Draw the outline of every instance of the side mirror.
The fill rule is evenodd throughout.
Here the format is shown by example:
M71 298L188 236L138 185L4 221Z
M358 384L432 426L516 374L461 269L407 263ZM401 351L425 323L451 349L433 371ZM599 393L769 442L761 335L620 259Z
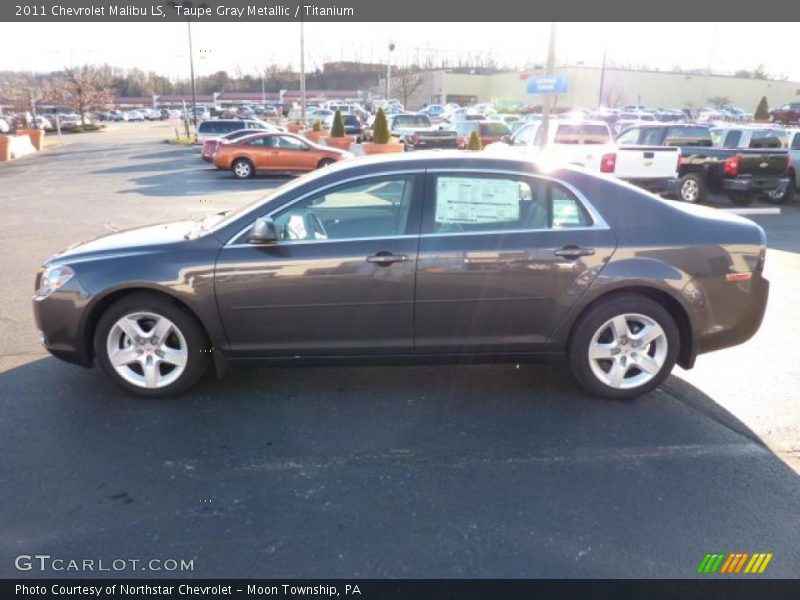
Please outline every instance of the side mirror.
M512 136L510 135L503 135L500 141L505 144L509 144L508 145L512 144Z
M267 217L256 219L248 237L248 243L256 245L263 244L270 244L278 241L278 235L277 228L273 220L274 219Z

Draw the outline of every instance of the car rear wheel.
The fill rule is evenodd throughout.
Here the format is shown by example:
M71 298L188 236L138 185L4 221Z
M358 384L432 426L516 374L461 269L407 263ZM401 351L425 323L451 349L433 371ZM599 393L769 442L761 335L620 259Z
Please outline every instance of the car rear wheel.
M255 171L252 164L249 160L245 159L236 159L232 165L232 171L235 177L241 179L245 179L249 178L253 176Z
M575 377L584 388L596 395L614 399L628 399L652 390L662 383L670 373L676 361L680 342L677 325L666 309L658 303L644 296L631 294L613 297L600 303L583 316L575 328L569 350L570 366Z
M210 363L211 351L202 328L192 316L165 298L147 294L135 294L114 304L101 317L95 332L94 343L95 355L100 366L110 379L129 392L146 397L160 397L176 395L184 392L197 382L207 369Z
M696 173L690 173L685 175L680 179L679 188L679 196L681 200L691 203L700 203L704 202L707 194L705 184L702 177Z
M794 175L792 172L791 178L784 190L779 189L769 193L764 194L764 200L772 204L784 204L792 201L795 197L796 189Z

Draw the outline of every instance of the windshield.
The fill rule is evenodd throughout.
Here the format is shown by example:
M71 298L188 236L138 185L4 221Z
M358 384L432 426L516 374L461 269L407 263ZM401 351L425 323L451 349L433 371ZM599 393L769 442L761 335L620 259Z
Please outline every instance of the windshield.
M404 115L395 117L393 123L393 127L428 127L432 124L427 116L419 115Z

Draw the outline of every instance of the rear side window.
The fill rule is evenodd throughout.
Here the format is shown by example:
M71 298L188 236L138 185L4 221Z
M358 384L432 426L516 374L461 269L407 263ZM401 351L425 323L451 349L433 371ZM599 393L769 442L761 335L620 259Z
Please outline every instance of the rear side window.
M566 125L559 125L555 137L555 143L560 144L605 144L612 141L609 129L606 125L586 124L570 124Z
M584 207L570 191L557 184L524 178L452 175L443 175L436 178L433 222L432 232L437 233L465 233L489 231L514 231L556 229L590 226L592 222Z
M737 148L741 140L742 134L741 130L730 130L726 135L723 143L723 147L728 148Z
M708 128L692 126L674 126L668 128L664 142L664 146L699 146L708 147L712 146L712 140Z
M787 147L787 132L783 130L774 130L760 130L752 132L749 148L766 148L775 149Z
M480 125L481 135L494 136L501 136L510 134L510 130L506 124L497 122L498 123L483 123Z

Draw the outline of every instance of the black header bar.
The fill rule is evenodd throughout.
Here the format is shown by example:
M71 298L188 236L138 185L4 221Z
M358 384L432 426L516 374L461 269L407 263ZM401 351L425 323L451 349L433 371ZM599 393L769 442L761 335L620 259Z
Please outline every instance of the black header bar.
M302 20L320 22L485 22L524 21L539 22L562 21L672 21L677 20L746 22L775 20L776 15L783 21L800 21L800 3L784 0L760 0L757 4L724 0L671 0L663 2L644 2L640 0L575 0L568 2L505 0L493 0L489 4L480 2L413 0L344 0L313 2L309 0L192 0L11 0L3 0L0 4L0 22L150 22L191 20L211 22L286 22ZM653 40L669 52L670 44L681 44L680 25L676 23L676 35L673 39ZM742 43L759 43L756 37ZM441 33L446 39L447 30Z

